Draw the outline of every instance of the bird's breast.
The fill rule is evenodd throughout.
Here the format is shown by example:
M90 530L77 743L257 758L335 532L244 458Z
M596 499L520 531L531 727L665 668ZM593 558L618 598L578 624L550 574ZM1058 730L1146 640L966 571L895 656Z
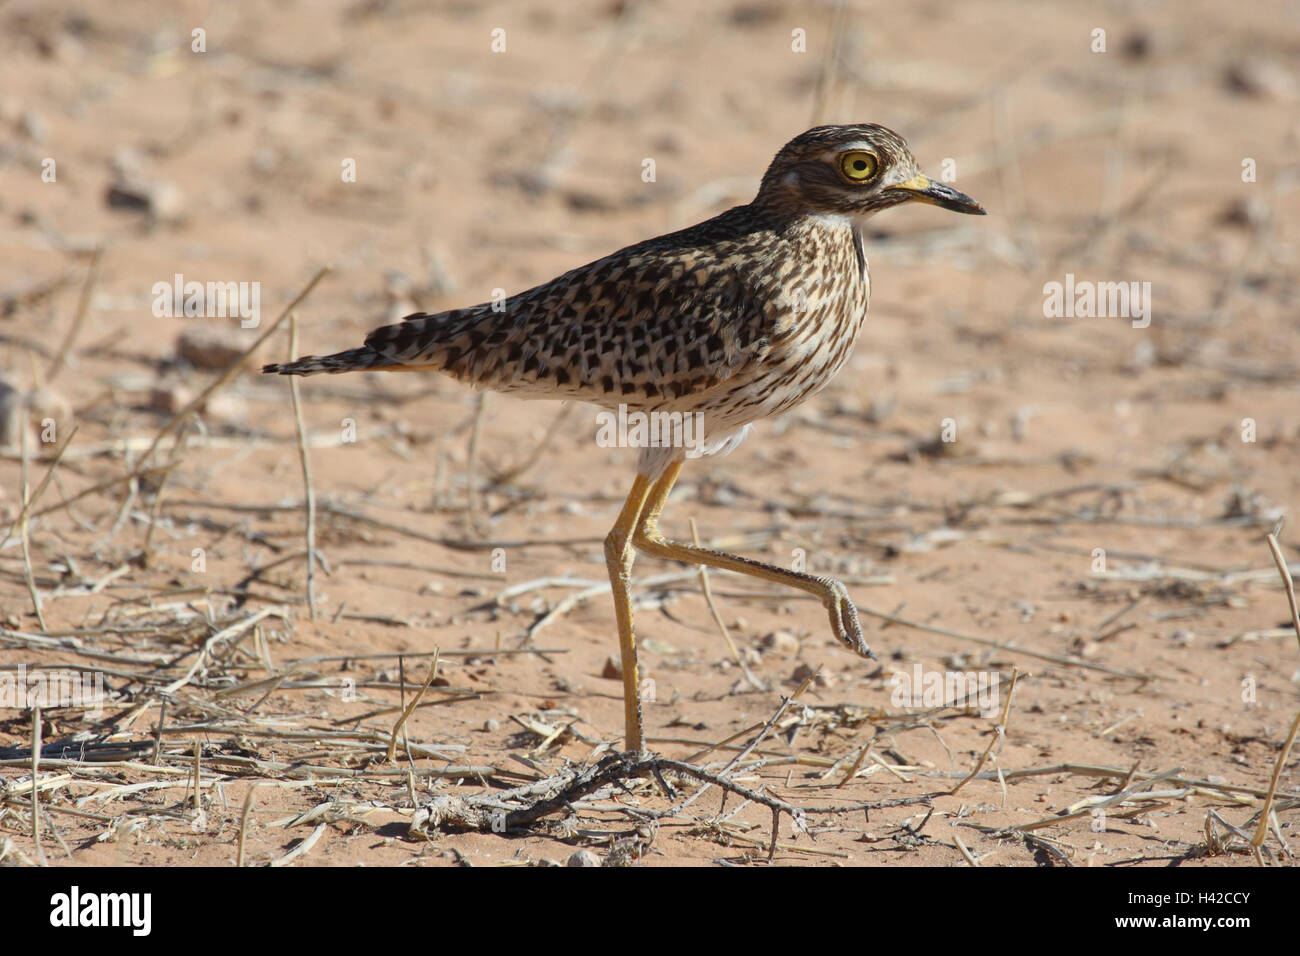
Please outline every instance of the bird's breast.
M776 313L773 324L778 330L770 360L781 365L812 366L829 379L846 360L866 318L870 296L870 282L868 265L856 228L846 226L827 235L815 235L792 261L798 264L785 279L778 298L769 305Z
M763 276L766 326L771 332L770 343L762 358L726 384L725 388L705 398L699 406L720 430L781 413L797 405L823 389L847 361L867 315L871 285L866 258L848 227L839 232L810 236Z

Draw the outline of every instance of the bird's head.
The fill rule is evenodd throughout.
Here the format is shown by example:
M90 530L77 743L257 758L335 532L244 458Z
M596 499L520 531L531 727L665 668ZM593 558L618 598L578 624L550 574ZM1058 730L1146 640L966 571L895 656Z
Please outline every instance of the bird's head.
M984 215L986 211L976 200L921 173L903 138L888 128L873 123L815 127L791 140L779 151L763 177L756 203L773 213L787 215L840 215L859 220L885 208L916 200L961 213Z

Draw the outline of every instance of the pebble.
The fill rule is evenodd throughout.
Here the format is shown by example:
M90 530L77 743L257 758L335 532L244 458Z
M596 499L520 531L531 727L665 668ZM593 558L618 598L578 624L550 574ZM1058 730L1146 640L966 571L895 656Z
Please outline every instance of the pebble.
M218 324L186 329L177 337L176 352L179 357L195 368L214 370L224 369L239 358L252 341L236 330Z
M149 410L167 414L174 414L185 408L194 397L193 391L181 384L162 384L154 386L151 390L148 403Z
M799 665L792 674L790 680L801 683L816 673L815 669L805 663ZM830 687L835 681L835 676L823 670L813 681L813 686L822 689Z
M786 655L794 655L799 652L801 645L799 638L788 630L778 630L762 637L759 643L762 650L771 651Z
M1237 197L1225 206L1219 217L1219 221L1227 225L1255 229L1266 225L1270 217L1269 203L1260 196Z
M43 453L41 445L47 443L52 445L61 442L72 426L72 408L67 399L60 393L49 387L40 388L25 393L0 377L0 447L21 448L24 423L28 429L28 453L37 458Z
M122 179L109 186L105 198L107 205L112 208L144 212L157 221L175 224L184 218L185 201L183 192L174 184L162 181L146 182Z
M1257 56L1253 56L1238 61L1230 65L1225 72L1224 81L1228 89L1243 96L1276 101L1290 101L1296 98L1298 90L1297 80L1287 67L1275 60Z

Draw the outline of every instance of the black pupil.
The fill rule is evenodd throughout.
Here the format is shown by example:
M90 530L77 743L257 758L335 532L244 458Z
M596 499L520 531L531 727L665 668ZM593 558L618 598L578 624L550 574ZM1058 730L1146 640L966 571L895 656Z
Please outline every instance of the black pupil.
M866 168L866 164L863 160L858 160L853 163L855 170L860 171L864 170Z

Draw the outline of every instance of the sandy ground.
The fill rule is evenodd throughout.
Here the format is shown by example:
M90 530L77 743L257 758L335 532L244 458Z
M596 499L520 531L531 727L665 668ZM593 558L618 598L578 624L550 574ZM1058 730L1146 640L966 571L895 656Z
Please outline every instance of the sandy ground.
M810 673L817 675L751 752L734 781L799 807L858 806L780 823L778 865L985 865L1249 865L1244 845L1299 707L1297 638L1265 536L1281 517L1280 550L1300 575L1300 312L1299 20L1294 3L962 3L689 3L147 3L51 5L30 0L0 9L0 374L56 430L31 436L28 487L34 493L74 424L78 430L27 524L0 545L0 678L78 668L107 682L103 715L48 705L41 714L42 847L32 834L32 710L0 708L0 859L61 865L226 865L263 864L297 851L296 865L537 864L588 851L603 864L690 865L766 860L771 812L711 789L683 808L695 782L637 780L506 834L430 826L416 810L438 797L483 798L594 760L622 737L621 683L606 664L618 648L608 594L560 605L605 579L601 544L632 476L633 452L597 447L594 409L478 396L436 375L317 377L301 383L322 558L314 620L305 605L304 490L288 383L253 370L288 353L287 323L227 385L162 439L137 481L126 481L164 425L266 329L323 264L333 268L298 308L300 355L356 346L369 329L408 312L476 303L748 200L775 149L814 122L879 121L907 136L920 162L987 205L983 220L912 206L872 220L872 313L849 367L817 399L762 427L732 456L688 465L664 527L752 555L842 576L861 605L879 664L857 658L832 640L818 604L753 581L712 574L715 606L758 684L741 675L692 574L636 589L651 747L716 771L748 745ZM230 318L155 317L153 287L185 280L260 283L260 327ZM1045 283L1150 282L1149 318L1045 316ZM988 713L947 698L898 700L895 677L971 672L999 693ZM1300 765L1293 751L1282 769L1266 860L1293 864ZM0 458L0 528L15 523L23 502L22 451L12 443ZM397 710L423 683L436 647L440 675L406 723L394 765L384 758ZM692 570L642 558L642 579ZM981 776L949 795L993 745Z

